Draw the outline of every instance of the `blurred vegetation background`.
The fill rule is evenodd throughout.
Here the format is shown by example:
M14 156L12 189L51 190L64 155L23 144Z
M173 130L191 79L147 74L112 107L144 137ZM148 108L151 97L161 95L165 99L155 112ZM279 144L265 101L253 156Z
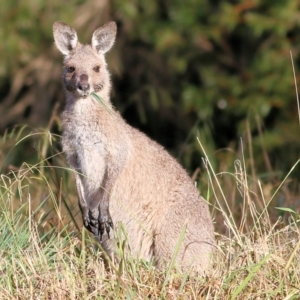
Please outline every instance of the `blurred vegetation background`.
M185 0L146 1L142 0L96 0L78 1L56 0L49 1L41 0L4 0L1 5L0 16L0 130L2 134L13 129L16 124L28 124L27 132L40 128L46 128L52 132L60 134L59 115L64 105L65 97L61 80L62 56L53 44L52 25L56 20L62 20L76 29L81 42L88 43L94 30L109 20L117 21L118 33L116 44L107 57L113 83L112 102L130 124L139 128L168 149L192 174L199 167L203 175L202 155L196 136L200 139L209 156L211 162L217 171L236 172L235 158L242 159L241 152L247 157L246 166L251 169L248 175L273 184L270 188L275 188L299 158L300 145L299 132L299 121L290 51L292 52L296 71L297 82L300 82L300 0L277 1L261 0ZM5 168L21 165L25 161L30 162L36 154L36 146L31 139L7 158L3 150L0 159L5 160ZM299 171L297 167L290 177L288 184L297 195ZM279 205L288 198L279 195ZM297 207L297 202L293 198L292 204ZM2 142L1 147L10 147ZM250 167L255 163L255 169Z

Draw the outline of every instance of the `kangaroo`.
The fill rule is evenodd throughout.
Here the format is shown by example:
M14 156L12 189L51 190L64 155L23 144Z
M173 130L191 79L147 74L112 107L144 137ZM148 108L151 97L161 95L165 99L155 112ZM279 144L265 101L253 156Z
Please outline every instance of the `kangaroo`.
M64 56L63 71L63 78L66 94L66 105L62 117L63 132L62 146L68 162L74 172L80 207L84 226L95 236L110 255L114 252L114 225L122 223L127 233L130 251L135 257L153 261L160 268L172 260L176 247L180 246L176 259L176 265L182 269L192 269L202 274L210 265L210 259L215 247L213 223L207 205L187 173L175 159L161 146L136 129L128 125L112 105L110 98L111 82L104 55L113 46L117 30L115 22L110 22L95 30L92 36L91 44L84 45L79 42L76 31L65 23L58 21L53 26L55 44ZM98 102L94 95L95 93L104 105ZM184 241L178 244L182 236Z

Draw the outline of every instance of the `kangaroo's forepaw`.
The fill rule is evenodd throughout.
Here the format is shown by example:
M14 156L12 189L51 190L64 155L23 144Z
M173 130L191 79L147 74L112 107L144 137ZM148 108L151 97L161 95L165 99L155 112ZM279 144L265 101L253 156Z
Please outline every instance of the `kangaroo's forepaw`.
M110 228L114 229L113 228L113 222L111 217L109 213L106 215L100 215L99 220L99 233L100 239L102 242L102 238L105 232L107 233L108 239L110 239Z
M95 235L97 236L99 235L98 220L95 218L90 214L89 215L85 215L83 218L83 222L85 227L91 232Z

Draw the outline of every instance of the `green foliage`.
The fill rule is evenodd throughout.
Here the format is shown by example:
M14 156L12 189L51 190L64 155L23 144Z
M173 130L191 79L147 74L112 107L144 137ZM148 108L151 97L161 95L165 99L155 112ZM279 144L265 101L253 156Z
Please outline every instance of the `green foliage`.
M229 147L234 151L238 150L240 137L248 144L246 136L250 132L253 138L250 146L260 167L258 172L265 172L267 163L262 154L262 147L267 152L274 169L279 170L284 174L298 158L300 147L298 117L290 55L292 50L296 69L298 75L300 41L298 31L300 20L300 2L295 0L279 1L217 1L198 0L150 1L135 0L125 1L54 1L50 2L39 0L23 2L15 0L3 2L0 13L0 36L3 41L0 45L0 93L2 100L0 107L3 117L0 121L0 130L18 123L28 123L35 126L46 124L56 101L63 105L64 99L61 82L61 57L53 46L52 25L55 20L61 19L77 29L82 42L89 42L93 29L111 19L118 22L118 35L115 47L108 55L109 66L113 76L113 103L131 124L140 128L179 157L189 169L193 170L199 166L199 151L195 137L200 133L207 149L211 149L211 155L220 148ZM263 136L264 145L260 142ZM57 127L49 129L57 131Z
M145 93L145 86L150 82L160 102L157 114L166 122L170 122L175 131L187 132L196 122L201 133L205 124L209 125L211 132L208 137L213 140L216 148L228 146L231 141L238 141L239 137L246 137L246 120L250 119L250 129L254 138L253 144L255 156L262 164L261 172L265 167L261 152L260 135L258 131L258 121L264 129L265 146L276 167L286 171L298 157L297 153L287 158L285 154L287 149L300 147L298 136L299 132L297 110L290 53L292 51L297 66L300 41L296 34L300 21L299 1L260 2L256 1L190 1L154 2L150 5L142 0L129 4L122 1L115 1L122 24L126 24L126 36L120 38L125 39L135 60L140 59L139 68L144 68L139 78L134 88L134 101L142 101L144 108L148 106L151 115L151 102ZM129 52L124 51L124 63L129 66L134 66L133 59L127 57ZM168 113L170 105L176 110L176 116L173 120ZM196 151L195 136L189 142L192 152ZM150 131L157 132L156 125L149 124ZM130 76L133 72L132 68L125 70L126 76Z

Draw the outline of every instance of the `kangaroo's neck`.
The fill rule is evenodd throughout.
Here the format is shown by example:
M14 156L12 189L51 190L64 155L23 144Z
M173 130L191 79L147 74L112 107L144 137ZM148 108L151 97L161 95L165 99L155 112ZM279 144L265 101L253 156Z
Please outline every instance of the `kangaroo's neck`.
M120 116L118 112L114 108L111 102L99 96L99 100L91 94L85 98L80 98L74 99L71 93L70 95L67 95L65 108L64 112L62 116L64 122L71 122L78 125L88 122L88 123L92 124L95 122L100 124L115 123L118 119L118 124L120 121Z

